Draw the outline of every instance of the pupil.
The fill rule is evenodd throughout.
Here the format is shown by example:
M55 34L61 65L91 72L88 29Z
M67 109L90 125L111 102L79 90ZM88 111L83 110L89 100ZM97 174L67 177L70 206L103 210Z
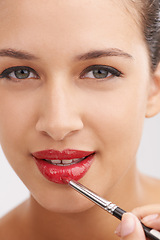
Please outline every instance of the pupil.
M15 76L19 79L23 79L28 78L30 73L29 72L28 70L18 70L16 71L15 72Z
M103 69L99 70L94 70L93 73L94 77L97 78L106 78L108 76L108 72L105 70L101 70Z

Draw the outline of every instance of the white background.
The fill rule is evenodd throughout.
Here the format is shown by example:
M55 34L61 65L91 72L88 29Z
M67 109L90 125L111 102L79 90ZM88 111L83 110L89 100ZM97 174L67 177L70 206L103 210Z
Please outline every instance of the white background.
M137 158L138 168L139 166L140 171L154 177L160 178L160 114L155 117L150 119L146 119L144 127L144 130L140 147ZM16 206L25 199L29 196L29 192L11 168L8 163L3 154L2 150L0 148L0 217L1 217L10 210ZM160 191L158 188L157 191Z

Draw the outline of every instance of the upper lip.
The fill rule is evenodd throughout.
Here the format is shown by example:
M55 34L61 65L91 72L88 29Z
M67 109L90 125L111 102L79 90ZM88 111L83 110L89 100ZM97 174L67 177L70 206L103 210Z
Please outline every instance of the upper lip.
M95 151L87 151L71 149L66 149L62 151L60 151L52 149L48 149L48 150L37 151L37 152L32 153L33 157L37 158L35 159L39 159L56 160L66 160L82 158L90 156L90 155L95 153Z

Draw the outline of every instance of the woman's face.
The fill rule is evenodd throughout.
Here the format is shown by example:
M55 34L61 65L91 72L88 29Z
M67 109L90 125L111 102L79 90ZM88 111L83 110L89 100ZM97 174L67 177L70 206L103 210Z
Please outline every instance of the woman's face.
M50 0L46 1L32 0L1 1L0 28L0 94L1 98L0 105L0 141L5 154L13 168L31 192L35 199L46 208L55 211L81 211L93 205L64 184L58 184L45 178L39 170L32 154L38 151L51 149L62 151L68 149L95 152L90 167L79 181L103 196L112 196L115 191L115 186L119 183L122 189L123 178L128 174L133 177L136 154L140 139L143 122L146 112L150 84L149 63L147 49L140 28L128 11L124 1L102 0L82 0L78 1Z

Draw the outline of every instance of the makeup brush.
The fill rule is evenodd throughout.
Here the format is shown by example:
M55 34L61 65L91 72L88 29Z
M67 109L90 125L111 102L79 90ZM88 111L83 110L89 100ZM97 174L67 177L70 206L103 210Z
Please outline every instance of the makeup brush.
M68 185L70 186L77 191L90 200L105 210L109 213L111 214L120 220L122 219L122 215L126 212L115 204L99 196L95 193L90 190L81 184L73 180L69 180L71 181L68 181ZM146 236L148 238L152 240L160 240L160 232L156 230L147 227L142 223L141 223Z

